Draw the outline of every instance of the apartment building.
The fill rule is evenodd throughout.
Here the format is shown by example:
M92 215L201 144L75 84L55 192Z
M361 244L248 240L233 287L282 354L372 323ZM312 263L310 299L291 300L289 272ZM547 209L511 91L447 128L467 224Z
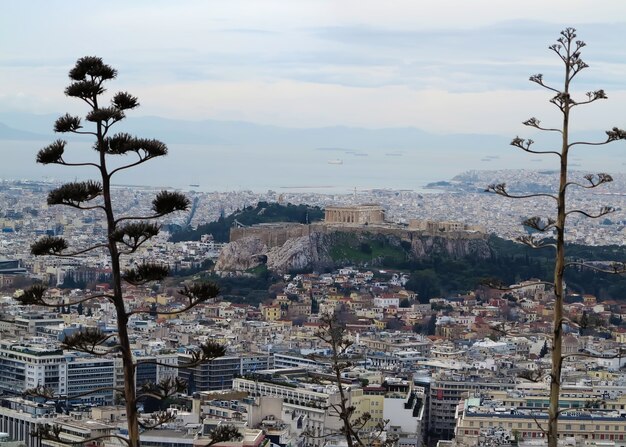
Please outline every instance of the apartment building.
M334 385L326 385L300 384L288 382L280 383L264 379L256 380L237 378L233 381L233 390L247 393L253 399L270 397L280 399L280 409L267 405L267 411L273 411L271 415L286 421L290 421L295 430L305 431L313 436L306 438L306 445L321 447L326 441L323 437L337 432L341 426L341 422L330 406L338 404L340 399L338 388ZM351 404L353 398L350 386L345 389ZM262 410L259 406L256 411L249 410L249 414L255 414ZM356 388L360 392L361 388Z
M512 378L497 377L493 375L475 375L460 373L441 372L434 375L431 382L429 401L429 431L432 436L438 439L450 439L454 436L456 423L456 409L460 401L470 392L514 389L516 383Z
M51 345L19 342L12 340L1 340L0 345L0 389L4 394L13 395L22 393L24 390L34 388L38 386L45 386L51 389L56 393L63 395L67 393L66 372L66 359L62 350L55 345Z
M69 352L65 352L56 345L29 343L6 340L0 342L0 391L8 395L18 395L29 389L41 386L48 388L53 391L55 395L67 397L70 404L93 403L108 405L113 403L113 392L112 388L115 384L115 367L113 359L97 358L90 355ZM105 387L110 387L110 390L101 390Z
M515 406L506 405L503 401L477 397L465 399L457 408L457 422L455 432L457 443L466 447L485 445L486 440L493 431L503 432L506 438L522 441L530 441L544 438L548 423L547 410L542 401L540 409L536 407L536 398L515 397ZM563 408L571 408L571 411L564 411L559 418L559 438L572 438L581 443L592 443L599 445L611 445L617 447L626 447L626 410L611 410L599 408L584 408L590 401L585 401L582 395L570 398L564 395L562 403ZM609 399L601 404L602 407L613 406L624 408L625 398L621 396L615 399ZM543 400L547 402L547 394Z
M265 354L251 355L231 356L226 356L220 357L208 362L189 368L180 369L179 376L188 382L189 386L190 392L221 390L231 389L235 377L251 373L252 372L272 368L273 364L272 356ZM178 354L179 365L183 365L191 361L191 356L188 354Z

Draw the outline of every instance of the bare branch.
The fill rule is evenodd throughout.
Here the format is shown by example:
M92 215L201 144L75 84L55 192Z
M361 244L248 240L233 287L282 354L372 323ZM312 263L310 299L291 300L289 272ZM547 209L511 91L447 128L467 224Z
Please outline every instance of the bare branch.
M539 130L545 131L558 132L562 134L562 130L557 128L549 128L543 127L540 125L541 121L534 117L531 117L531 118L523 122L522 124L527 125L525 126L533 127ZM553 152L560 156L561 154L557 152Z
M146 383L142 385L138 391L137 398L148 397L152 397L159 400L164 400L186 391L187 387L187 383L185 380L178 377L172 377L161 380L157 383Z
M524 195L513 195L509 193L506 189L506 183L500 183L498 184L489 184L485 190L485 192L489 192L497 194L506 197L516 199L532 198L541 197L548 197L558 201L557 197L551 194L543 193L536 193Z
M516 238L516 242L517 241L533 249L552 248L556 249L556 244L551 243L547 243L542 239L538 239L532 235L524 235Z
M597 187L603 184L608 183L613 181L612 175L605 173L599 173L597 174L588 174L583 177L590 183L585 185L575 182L567 182L565 185L566 188L572 185L580 187L586 189L592 189Z
M586 95L588 99L584 101L576 102L573 103L573 107L574 106L589 104L596 101L600 99L607 99L607 97L604 91L605 90L599 90L595 91L587 92Z
M226 348L222 345L216 342L210 340L200 345L198 349L189 353L191 359L188 363L179 364L177 368L192 368L203 363L209 362L219 357L223 357L226 353ZM148 362L140 362L143 363L155 363L148 360Z
M178 415L175 412L167 410L169 411L162 411L156 412L151 414L149 418L143 419L138 419L139 426L145 430L149 430L154 429L165 424L174 421Z
M560 93L558 92L560 91L547 85L543 82L543 75L541 74L537 74L530 76L529 80L532 82L536 83L541 86L556 93Z
M540 370L534 370L526 369L522 371L520 371L517 375L517 377L535 383L537 383L543 380L543 372Z
M577 352L579 353L572 353L563 355L562 358L564 360L571 357L582 358L605 359L610 359L621 358L626 356L626 350L620 349L616 354L607 356L603 355Z
M127 270L123 273L122 278L131 285L142 285L152 281L159 281L166 277L169 273L169 267L163 264L149 263L143 263L143 264Z
M530 148L534 142L532 139L523 139L519 137L515 137L511 142L510 145L517 147L529 153L538 154L552 154L561 157L561 153L554 151L543 151L531 150ZM530 118L532 119L527 121L523 123L525 124L534 119L535 118ZM536 125L532 127L537 127Z
M80 209L91 209L98 208L103 209L103 206L83 207L81 204L92 200L102 194L102 186L100 183L92 181L88 181L84 182L74 182L65 184L51 191L48 195L47 201L48 205L58 205L58 204L70 206Z
M618 128L617 127L613 127L611 131L606 131L607 136L609 141L611 141L626 140L626 131Z
M67 243L64 238L55 236L45 236L31 245L31 253L35 256L41 256L46 255L60 257L73 257L101 248L108 248L108 246L104 244L98 244L79 251L68 253L63 253L68 247Z
M159 233L159 226L153 223L141 222L137 222L133 223L130 223L116 229L110 236L110 238L124 245L130 249L130 253L136 251L139 247Z
M603 206L597 214L593 214L577 209L566 212L565 215L568 216L572 214L580 214L590 218L594 219L613 213L617 211L615 207L609 206Z
M574 103L569 93L563 92L559 92L553 97L548 101L556 106L563 112L567 109L571 108Z
M545 221L539 216L535 216L525 219L522 223L522 225L540 232L544 232L549 231L555 229L556 220L549 218Z
M208 435L210 437L210 441L202 447L209 447L216 444L233 440L238 441L243 438L238 429L234 425L230 424L220 424L212 430Z
M537 427L540 429L544 436L545 436L549 433L548 432L543 426L532 412L531 411L530 415L533 419Z
M62 304L71 306L98 298L106 298L110 300L114 297L108 294L101 294L89 296L81 299L68 302L58 303L49 302L44 299L46 290L48 288L40 284L35 284L24 291L22 295L13 298L22 305L37 305L52 308L57 307Z
M614 126L611 130L604 132L607 134L607 138L605 141L597 142L590 142L580 141L571 143L567 146L570 148L577 145L600 146L608 144L614 141L626 140L626 131L618 128Z
M70 335L66 336L62 343L63 348L87 353L98 356L106 355L117 351L120 345L108 346L104 349L101 348L105 342L117 336L117 334L104 334L100 329L94 328L87 328Z
M626 273L626 263L622 262L615 262L611 263L608 269L600 267L584 262L572 261L565 263L565 267L570 267L575 266L585 268L599 272L603 273L614 274L619 274Z
M90 396L103 391L114 391L123 393L123 388L107 386L105 387L98 387L88 391L72 395L56 395L52 389L43 385L38 386L24 391L23 395L29 397L37 397L48 400L69 400L78 399L86 396Z
M554 283L550 282L538 280L536 281L530 281L529 283L525 284L510 286L504 286L501 281L488 280L481 283L488 287L492 288L496 290L506 291L510 291L517 290L538 285L547 285L554 288Z

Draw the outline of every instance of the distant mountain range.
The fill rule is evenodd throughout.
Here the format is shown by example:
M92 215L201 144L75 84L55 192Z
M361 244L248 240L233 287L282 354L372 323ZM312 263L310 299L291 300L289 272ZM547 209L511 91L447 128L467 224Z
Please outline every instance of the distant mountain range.
M380 128L376 129L342 126L311 128L292 128L235 121L204 120L200 121L179 120L130 114L129 118L114 128L114 132L125 132L142 137L157 138L169 145L176 157L168 158L168 163L156 161L149 170L121 177L119 181L134 184L156 185L156 180L180 188L189 183L188 177L206 189L241 189L264 190L276 188L313 187L327 191L345 191L356 186L370 188L412 189L437 180L449 180L460 172L471 170L523 168L538 172L555 168L554 160L547 156L530 155L509 146L512 135L476 134L439 134L411 127ZM45 175L64 179L69 175L85 175L77 170L69 174L67 170L32 166L36 151L58 137L83 143L69 146L69 152L93 145L90 136L56 135L51 131L57 114L38 115L26 113L0 112L0 154L5 161L0 168L0 178L40 178ZM570 168L593 172L621 172L626 164L626 155L620 142L598 150L582 146L572 153ZM520 126L520 136L535 139L540 150L560 147L556 137L549 133L540 135ZM602 131L577 133L574 137L589 141L601 141L606 137ZM301 169L307 167L305 176Z
M39 134L18 129L9 126L1 122L0 123L0 140L40 140L48 138L45 134Z
M494 135L462 134L441 135L410 127L372 129L341 126L313 128L291 128L256 124L247 122L210 120L190 121L145 116L143 117L131 117L118 125L116 131L123 131L142 136L161 139L168 143L218 145L251 145L287 147L296 143L300 146L313 147L328 151L358 148L369 149L380 148L398 150L420 147L427 149L462 147L500 148L509 143L509 138ZM52 127L57 115L40 115L2 112L0 116L0 140L48 140L53 137Z

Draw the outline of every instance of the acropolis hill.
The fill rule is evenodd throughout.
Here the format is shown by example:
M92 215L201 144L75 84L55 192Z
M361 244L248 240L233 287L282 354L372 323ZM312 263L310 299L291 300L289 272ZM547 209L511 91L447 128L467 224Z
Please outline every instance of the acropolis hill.
M371 241L388 245L402 252L408 258L418 259L437 253L455 258L472 255L482 258L489 256L486 233L479 227L456 222L438 222L414 219L407 225L386 222L383 206L374 204L340 207L333 206L325 208L325 221L309 224L285 223L260 224L248 227L231 228L230 243L223 251L216 265L216 269L221 271L246 270L266 261L269 269L279 272L335 265L344 262L354 262L350 259L342 259L342 247L356 248ZM373 255L368 263L375 264L377 260Z

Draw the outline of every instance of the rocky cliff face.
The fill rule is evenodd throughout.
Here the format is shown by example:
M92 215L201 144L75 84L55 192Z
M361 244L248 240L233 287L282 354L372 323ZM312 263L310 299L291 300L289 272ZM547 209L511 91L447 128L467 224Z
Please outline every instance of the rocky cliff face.
M267 266L270 270L283 273L292 270L303 270L333 265L333 263L328 253L329 244L327 243L325 235L320 233L312 233L308 236L304 236L287 240L281 247L274 247L268 250Z
M230 243L224 248L215 266L216 271L244 271L265 263L270 270L280 273L296 270L320 269L348 263L357 264L364 262L364 256L353 259L346 255L338 254L358 250L369 243L386 244L394 248L396 254L408 260L424 258L436 254L457 258L468 256L475 256L479 258L486 258L491 254L486 237L463 238L459 237L414 235L408 240L392 234L377 234L362 232L357 234L344 231L327 231L311 231L309 235L289 238L281 245L269 247L261 238L254 236L245 237ZM367 259L368 265L376 265L382 262L384 258L373 255Z
M246 237L237 241L231 242L224 247L215 265L215 270L220 271L244 271L255 267L262 263L263 259L267 251L267 247L259 238L251 237Z
M475 256L482 259L486 258L490 256L490 249L486 239L487 238L475 239L454 238L431 236L420 236L412 239L411 244L411 251L417 259L425 258L434 254L446 255L452 258L460 258L468 256Z

